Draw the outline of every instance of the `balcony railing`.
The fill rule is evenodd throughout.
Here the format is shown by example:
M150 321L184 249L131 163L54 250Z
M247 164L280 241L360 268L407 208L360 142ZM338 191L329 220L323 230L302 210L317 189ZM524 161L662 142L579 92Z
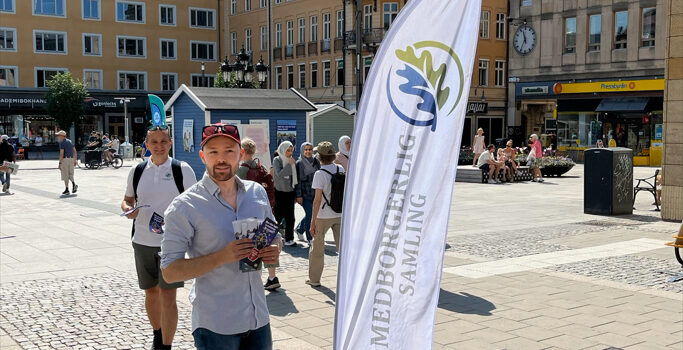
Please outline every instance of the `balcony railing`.
M296 58L305 57L306 53L306 48L304 43L300 43L296 45Z
M344 43L346 48L355 48L356 44L356 31L346 31L344 37Z
M340 52L343 50L344 44L344 38L335 38L334 41L334 51L336 52Z
M324 53L328 52L329 54L331 47L331 42L329 38L322 40L322 45L321 52Z
M288 58L292 58L293 56L293 45L287 45L285 48L285 57Z
M282 58L282 49L281 47L277 47L273 49L273 59L276 60L281 60Z
M319 54L318 53L318 41L313 41L308 43L308 55L310 56Z
M383 28L370 28L368 29L364 29L363 32L363 40L364 44L380 44L383 39L385 31Z

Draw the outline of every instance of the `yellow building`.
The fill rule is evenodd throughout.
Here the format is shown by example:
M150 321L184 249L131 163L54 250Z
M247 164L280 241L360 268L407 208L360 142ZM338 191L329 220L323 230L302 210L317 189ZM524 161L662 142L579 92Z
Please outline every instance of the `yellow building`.
M76 79L84 81L90 95L86 101L86 114L75 136L79 144L91 129L120 135L124 134L123 106L113 98L122 96L135 97L128 105L131 129L134 141L140 140L144 131L144 121L147 114L147 93L152 92L165 99L182 83L195 86L211 84L223 52L221 45L224 19L220 14L217 1L197 0L191 2L178 0L146 1L111 0L12 0L0 2L0 133L11 135L25 135L32 139L40 132L48 143L54 142L55 123L46 115L44 97L47 79L58 72L69 71ZM206 66L206 76L202 79L202 61Z

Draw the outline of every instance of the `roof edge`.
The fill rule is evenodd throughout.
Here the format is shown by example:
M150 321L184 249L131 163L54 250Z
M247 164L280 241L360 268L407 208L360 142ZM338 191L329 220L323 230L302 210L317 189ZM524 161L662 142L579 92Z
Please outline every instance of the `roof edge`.
M317 108L314 103L313 103L292 87L292 88L288 89L293 92L299 97L303 100L310 106L311 106L312 110L317 110Z
M170 110L171 106L175 101L183 92L187 94L202 110L202 111L206 111L207 107L191 90L189 87L184 84L182 84L171 97L164 106L164 110L167 112Z

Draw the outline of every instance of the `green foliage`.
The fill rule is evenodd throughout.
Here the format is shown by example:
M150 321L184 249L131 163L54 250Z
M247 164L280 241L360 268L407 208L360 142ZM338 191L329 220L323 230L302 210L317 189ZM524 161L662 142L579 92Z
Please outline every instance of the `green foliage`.
M226 82L223 78L222 72L219 70L216 75L214 82L214 87L225 88L240 88L237 82L236 73L231 71L230 73L229 81ZM243 87L244 88L258 88L258 83L255 79L252 82L251 86Z
M83 83L73 79L69 72L59 73L46 82L49 89L46 95L48 114L54 118L56 122L62 130L69 130L72 125L76 126L83 114L84 108L84 99L89 95Z

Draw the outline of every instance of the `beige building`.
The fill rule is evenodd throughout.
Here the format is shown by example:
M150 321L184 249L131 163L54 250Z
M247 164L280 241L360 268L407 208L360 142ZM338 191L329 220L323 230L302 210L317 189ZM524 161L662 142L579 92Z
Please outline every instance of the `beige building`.
M30 0L0 1L0 128L3 133L27 136L32 139L40 132L50 143L54 141L55 124L46 114L43 96L46 90L46 82L57 72L69 71L76 79L83 81L90 94L86 104L86 115L75 137L81 142L81 136L92 130L102 131L124 135L123 107L113 98L117 96L129 96L137 98L128 105L131 128L135 135L134 139L139 139L144 118L147 113L146 100L148 91L167 98L180 84L201 85L210 84L224 50L221 46L223 19L218 10L217 1L203 0L189 1L173 0L150 1L106 0ZM208 71L202 80L202 62Z
M511 82L508 97L508 122L518 141L522 142L531 133L541 134L547 145L552 144L581 162L584 148L595 147L599 139L606 145L613 139L619 146L628 147L634 150L635 165L656 165L661 164L662 121L664 82L665 35L664 0L586 0L564 1L532 0L510 0L510 12L509 73Z

